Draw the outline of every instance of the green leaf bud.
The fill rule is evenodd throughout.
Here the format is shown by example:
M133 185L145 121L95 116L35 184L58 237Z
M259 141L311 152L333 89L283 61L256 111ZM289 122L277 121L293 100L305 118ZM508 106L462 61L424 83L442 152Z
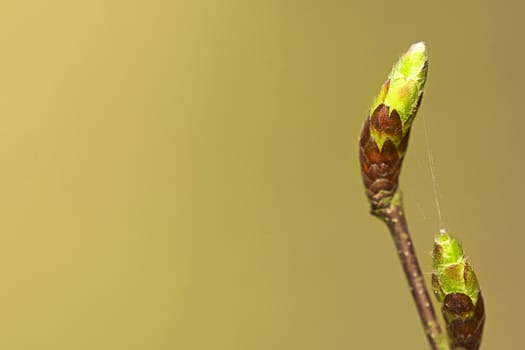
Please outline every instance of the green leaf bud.
M363 127L360 139L360 160L363 179L373 211L382 209L389 206L397 189L402 164L408 143L410 128L422 99L428 66L428 59L424 42L420 42L412 45L394 66L387 80L382 86L378 95L375 99Z
M435 237L433 252L433 266L432 283L434 292L439 302L443 304L442 309L452 349L461 349L474 350L479 348L485 319L484 303L477 277L468 260L464 255L462 248L458 241L449 235L444 229Z

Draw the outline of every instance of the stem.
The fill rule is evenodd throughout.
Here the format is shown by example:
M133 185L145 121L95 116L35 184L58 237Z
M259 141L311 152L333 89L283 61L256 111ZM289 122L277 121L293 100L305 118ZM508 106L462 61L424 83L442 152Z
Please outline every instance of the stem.
M405 216L403 212L403 206L401 196L396 193L397 200L393 200L390 206L385 209L374 211L373 214L379 217L385 222L389 229L394 242L415 303L422 323L429 342L433 350L444 349L448 349L446 339L443 335L440 325L438 321L423 278L412 240L410 236Z

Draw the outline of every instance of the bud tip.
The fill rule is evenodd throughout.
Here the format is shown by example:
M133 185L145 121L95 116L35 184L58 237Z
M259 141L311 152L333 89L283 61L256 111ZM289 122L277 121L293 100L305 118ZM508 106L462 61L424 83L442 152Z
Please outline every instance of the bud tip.
M422 41L421 41L411 45L408 51L409 54L426 54L426 46L424 42Z

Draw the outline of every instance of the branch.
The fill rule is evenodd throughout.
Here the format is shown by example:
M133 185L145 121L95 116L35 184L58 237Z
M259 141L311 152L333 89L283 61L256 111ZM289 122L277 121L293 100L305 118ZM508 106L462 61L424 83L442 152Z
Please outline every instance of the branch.
M443 335L427 290L419 264L413 243L408 228L406 218L404 214L402 199L401 194L395 196L389 208L373 212L372 213L384 221L388 227L395 244L408 284L426 334L432 349L448 349L447 340Z
M439 302L443 304L442 308L449 340L445 337L439 324L423 278L404 214L402 198L398 188L398 182L404 158L407 150L411 127L421 102L428 69L428 60L425 44L421 42L412 45L394 66L388 78L373 102L363 127L359 142L359 155L361 167L361 173L373 214L383 220L388 227L392 236L416 306L431 348L435 350L449 350L448 341L452 349L479 350L485 318L483 299L477 278L468 261L464 256L460 244L443 230L437 236L434 243L432 280L434 292Z
M415 303L432 349L447 349L446 339L444 339L425 285L403 212L401 196L398 191L398 181L403 161L407 150L411 127L421 102L428 69L428 60L425 44L421 42L412 45L394 66L389 76L372 104L361 133L359 144L359 151L362 176L373 214L382 219L388 226L394 241Z

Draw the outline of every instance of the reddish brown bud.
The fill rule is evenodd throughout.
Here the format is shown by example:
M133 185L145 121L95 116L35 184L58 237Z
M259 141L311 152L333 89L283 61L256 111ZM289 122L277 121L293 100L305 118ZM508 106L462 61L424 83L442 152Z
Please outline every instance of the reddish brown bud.
M398 180L404 156L408 142L409 132L402 137L401 121L395 109L391 114L385 105L380 104L371 116L367 118L364 125L361 133L359 154L363 179L367 193L373 210L385 208L389 206L390 202L398 187ZM369 130L375 130L374 135L384 135L385 139L380 150L376 140ZM397 146L394 140L399 140Z
M476 305L473 304L471 298L464 294L460 293L453 293L447 295L444 300L443 307L443 313L447 326L447 330L450 342L453 349L459 348L467 350L478 350L481 343L482 336L485 319L484 304L481 293L479 293Z

